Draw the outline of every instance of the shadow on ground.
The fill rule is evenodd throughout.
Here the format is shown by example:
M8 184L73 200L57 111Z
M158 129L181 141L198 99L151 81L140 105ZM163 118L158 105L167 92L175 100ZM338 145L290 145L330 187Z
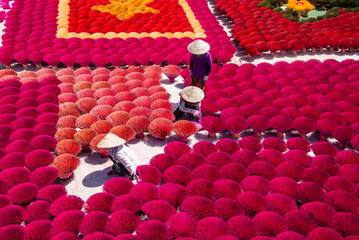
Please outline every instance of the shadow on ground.
M108 167L102 170L98 170L90 173L86 176L83 178L82 182L83 186L91 188L102 186L106 181L114 177L116 177L120 176L114 173L110 175L107 175L107 174L112 168L113 167Z

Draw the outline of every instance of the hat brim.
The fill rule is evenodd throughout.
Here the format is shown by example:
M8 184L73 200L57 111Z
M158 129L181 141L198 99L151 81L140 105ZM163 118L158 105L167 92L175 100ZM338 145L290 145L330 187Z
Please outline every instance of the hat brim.
M121 138L114 134L110 133L108 133L97 145L98 148L111 148L119 146L125 144L126 142L125 140Z
M190 86L185 88L180 93L182 98L186 101L190 103L197 103L204 99L204 92L199 88L194 86Z
M207 43L203 41L199 41L201 42L193 42L190 44L189 44L187 48L190 53L194 54L199 55L207 53L210 49L210 45Z

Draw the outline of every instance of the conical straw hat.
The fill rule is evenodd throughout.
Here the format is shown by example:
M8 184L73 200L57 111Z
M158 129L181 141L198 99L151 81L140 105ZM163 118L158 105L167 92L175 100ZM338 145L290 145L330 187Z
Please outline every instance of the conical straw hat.
M180 94L182 98L186 101L190 103L197 103L201 101L204 97L204 92L199 88L194 86L190 86L183 89Z
M189 44L187 48L189 52L193 54L200 55L206 53L210 50L210 45L206 42L202 40L196 40Z
M122 145L126 142L125 140L112 133L109 133L98 143L97 147L100 148L111 148L116 147Z

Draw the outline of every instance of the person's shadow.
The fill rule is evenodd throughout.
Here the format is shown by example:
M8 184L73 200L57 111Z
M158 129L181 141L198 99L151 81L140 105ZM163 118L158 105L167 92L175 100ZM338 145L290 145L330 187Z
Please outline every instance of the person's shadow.
M111 167L107 167L107 168L89 173L86 177L83 178L82 182L83 186L88 187L97 187L101 186L108 180L115 177L119 177L119 175L115 173L110 174L112 175L107 175L107 173L113 168Z

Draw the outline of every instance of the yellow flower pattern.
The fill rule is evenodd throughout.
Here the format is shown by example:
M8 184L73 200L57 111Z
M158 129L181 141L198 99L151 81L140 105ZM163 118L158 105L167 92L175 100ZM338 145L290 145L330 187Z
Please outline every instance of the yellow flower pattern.
M153 1L154 0L110 0L111 3L106 5L100 5L94 6L90 9L109 13L117 17L118 19L123 20L131 18L134 14L138 13L142 13L142 14L150 12L151 13L155 14L159 12L159 11L152 8L145 6L149 3Z
M117 33L113 32L102 33L98 32L97 33L79 32L81 33L73 32L69 32L69 28L70 0L59 0L59 10L58 21L57 32L56 36L59 38L75 38L75 37L83 39L90 38L94 39L105 38L111 39L116 37L124 39L132 37L138 38L149 37L155 38L159 37L176 38L188 37L193 39L198 38L206 38L207 36L199 21L197 20L195 15L191 8L188 4L186 0L178 0L178 4L183 8L187 18L193 29L193 31L177 32L168 32L162 33L154 31L152 32L141 32L143 33L132 32L128 33L124 32ZM156 14L161 11L146 6L154 0L110 0L110 4L104 5L99 5L91 7L91 10L96 10L109 13L117 17L118 19L123 20L131 18L137 13L146 13L150 12Z
M309 11L314 9L314 7L309 1L305 0L289 0L286 6L288 11L292 11L294 10L301 18L301 14L304 12L309 12Z

